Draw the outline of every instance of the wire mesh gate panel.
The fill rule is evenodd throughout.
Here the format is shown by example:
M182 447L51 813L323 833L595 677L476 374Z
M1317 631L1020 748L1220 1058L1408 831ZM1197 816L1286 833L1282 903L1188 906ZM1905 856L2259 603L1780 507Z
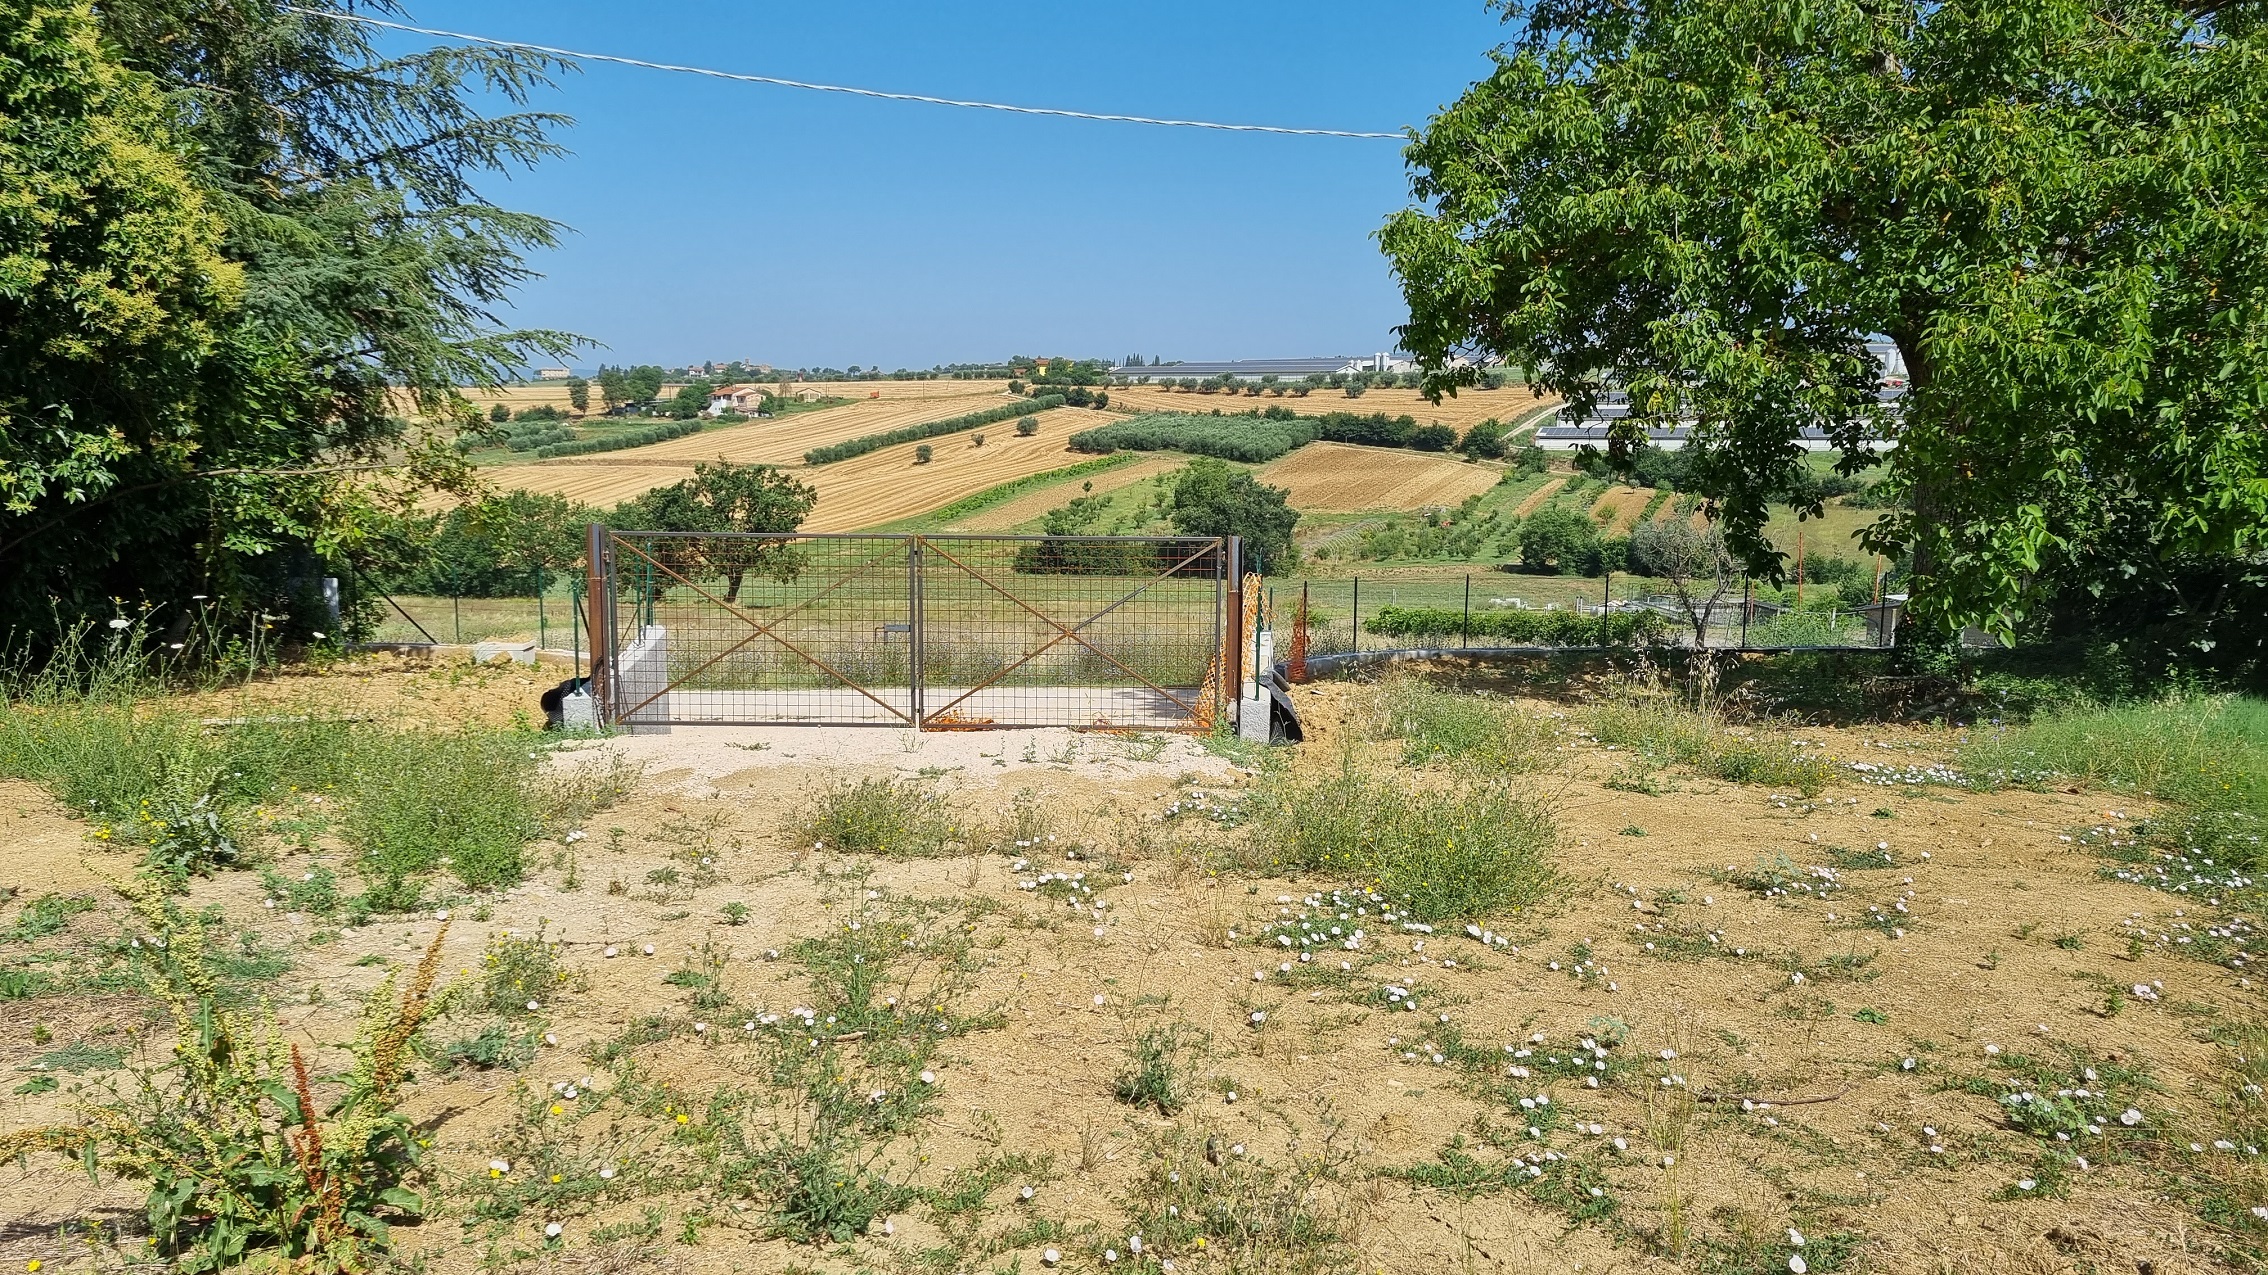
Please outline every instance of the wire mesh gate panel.
M932 730L1050 726L1205 730L1223 710L1234 673L1231 590L1237 547L1233 538L637 533L593 528L591 538L594 687L609 721L636 729L699 724L869 724Z

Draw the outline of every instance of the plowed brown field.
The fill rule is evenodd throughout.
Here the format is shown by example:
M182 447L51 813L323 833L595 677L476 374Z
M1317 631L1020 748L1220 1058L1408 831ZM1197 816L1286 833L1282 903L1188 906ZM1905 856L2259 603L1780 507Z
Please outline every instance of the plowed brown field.
M1419 390L1370 390L1358 399L1347 399L1341 390L1319 390L1304 398L1247 397L1170 391L1153 386L1116 386L1109 389L1113 406L1122 405L1140 410L1209 413L1217 407L1225 413L1281 405L1303 415L1320 415L1331 412L1409 414L1422 423L1443 423L1462 430L1483 419L1494 418L1509 426L1558 398L1540 399L1525 388L1514 387L1493 391L1467 391L1438 405L1426 402Z
M1341 511L1452 506L1495 485L1501 471L1436 454L1331 443L1314 443L1262 468L1257 475L1263 482L1289 491L1289 504L1296 509Z
M1514 516L1525 517L1539 508L1567 484L1566 478L1554 478L1524 498L1514 511Z

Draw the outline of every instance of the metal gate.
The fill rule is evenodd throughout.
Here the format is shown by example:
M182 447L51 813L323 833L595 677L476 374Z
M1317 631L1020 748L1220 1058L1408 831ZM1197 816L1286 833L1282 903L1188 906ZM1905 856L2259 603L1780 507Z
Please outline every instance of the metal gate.
M593 525L589 541L593 689L606 721L635 730L702 724L886 725L928 730L1053 726L1205 731L1224 712L1237 680L1237 540L1230 538L624 532Z

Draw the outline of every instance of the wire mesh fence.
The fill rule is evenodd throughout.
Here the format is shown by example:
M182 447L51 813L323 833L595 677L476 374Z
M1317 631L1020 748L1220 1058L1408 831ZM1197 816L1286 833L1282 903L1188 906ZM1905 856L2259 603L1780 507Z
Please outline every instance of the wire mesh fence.
M1180 729L1207 727L1220 708L1234 542L1213 538L607 533L597 539L602 694L610 719L632 725L715 723L892 724L927 729L1038 726Z

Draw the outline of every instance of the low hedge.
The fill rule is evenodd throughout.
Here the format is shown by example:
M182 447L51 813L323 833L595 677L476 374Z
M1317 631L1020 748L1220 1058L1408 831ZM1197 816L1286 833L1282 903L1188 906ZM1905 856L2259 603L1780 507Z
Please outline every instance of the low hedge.
M805 452L804 460L810 466L852 458L894 445L922 440L1034 414L1064 405L1065 399L1058 395L1048 395L964 415L855 438Z
M639 447L686 436L701 430L707 422L699 417L600 437L547 445L537 449L535 454L540 459L578 455Z
M1645 611L1612 613L1603 617L1562 610L1491 609L1473 612L1469 618L1458 609L1386 606L1363 624L1366 633L1400 637L1462 635L1498 639L1517 645L1607 646L1659 641L1668 635L1669 625L1661 615Z

